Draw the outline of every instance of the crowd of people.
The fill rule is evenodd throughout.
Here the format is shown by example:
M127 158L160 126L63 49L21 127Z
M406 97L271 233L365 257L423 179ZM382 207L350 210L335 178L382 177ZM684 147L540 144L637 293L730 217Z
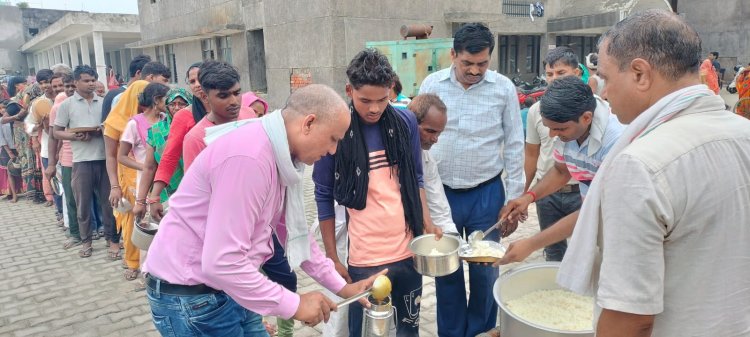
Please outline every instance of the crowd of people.
M627 17L602 36L598 52L581 61L570 47L552 48L543 60L548 88L539 101L528 100L522 112L512 81L488 68L496 40L486 25L464 24L454 35L451 66L427 76L416 97L406 98L386 56L371 48L359 52L347 66L346 102L331 88L316 83L293 91L283 108L271 112L267 103L252 92L242 93L238 71L228 63L209 60L191 65L186 74L188 90L168 87L169 69L141 54L130 63L128 84L100 93L98 73L86 64L72 70L64 65L38 71L34 85L10 79L11 99L2 103L0 186L14 203L22 190L33 201L56 206L59 223L69 236L62 249L77 248L81 259L96 254L92 241L105 237L107 260L122 260L123 278L145 288L156 329L165 336L239 335L248 336L292 336L295 319L312 326L325 321L326 336L361 336L364 299L341 311L334 302L368 289L379 274L391 278L396 336L419 336L422 277L415 269L408 243L421 234L460 235L499 226L487 239L508 238L527 217L530 204L535 203L541 232L514 242L496 265L469 263L466 281L463 264L452 274L436 278L438 335L451 337L498 336L493 285L499 274L498 265L521 261L540 248L548 261L562 261L557 283L576 292L596 296L596 336L734 336L750 330L750 256L747 252L750 240L750 122L726 111L723 100L704 84L700 37L679 17L666 11L650 10ZM323 247L319 247L306 221L302 182L306 165L313 165L314 195ZM130 241L136 222L159 221L159 229L147 252ZM297 268L303 270L328 291L297 294ZM275 327L263 323L263 316L277 316Z

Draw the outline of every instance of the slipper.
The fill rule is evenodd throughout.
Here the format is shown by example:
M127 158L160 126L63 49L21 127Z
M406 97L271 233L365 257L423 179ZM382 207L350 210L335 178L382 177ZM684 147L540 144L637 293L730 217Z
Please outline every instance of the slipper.
M67 250L71 248L82 244L82 241L78 239L71 238L63 245L63 249Z
M125 279L125 280L130 281L137 279L140 272L138 269L128 269L123 272L123 275Z
M82 248L79 252L79 257L84 258L86 258L91 257L93 249L94 248L90 246L86 248Z
M113 261L115 261L121 259L121 258L119 250L117 251L108 250L108 254L107 256L108 260Z

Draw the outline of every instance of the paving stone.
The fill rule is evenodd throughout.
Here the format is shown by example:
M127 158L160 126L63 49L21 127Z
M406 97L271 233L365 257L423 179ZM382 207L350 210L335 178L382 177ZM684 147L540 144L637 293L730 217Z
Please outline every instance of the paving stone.
M91 258L82 259L77 256L78 249L63 250L62 245L66 240L65 233L54 224L54 213L52 209L22 201L13 205L0 200L0 290L0 336L74 336L78 337L95 336L159 336L152 323L149 306L144 292L134 292L134 283L123 280L120 261L107 261L106 256L107 249L104 240L93 241L94 253ZM436 336L434 278L424 277L423 282L422 307L420 326L420 335L428 337ZM529 212L529 218L505 243L538 233L538 224L533 206ZM315 204L312 196L314 187L310 178L312 170L308 168L305 180L305 199L308 223L312 223L317 216ZM302 271L298 269L299 291L304 292L322 290L321 286ZM323 324L311 328L296 321L295 328L295 337L320 336ZM530 257L529 261L541 260L541 254L537 252ZM268 318L268 322L275 322L275 318Z

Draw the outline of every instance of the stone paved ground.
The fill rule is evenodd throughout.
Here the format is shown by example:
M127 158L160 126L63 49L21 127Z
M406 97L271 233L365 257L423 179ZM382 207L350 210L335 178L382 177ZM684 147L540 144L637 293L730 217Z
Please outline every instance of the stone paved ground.
M54 215L53 208L42 207L22 199L15 204L0 200L0 336L158 336L150 320L149 308L143 292L135 292L133 283L124 281L119 261L111 262L106 260L106 247L103 239L94 242L93 257L86 259L78 258L77 249L66 251L61 248L65 239L62 231L53 223ZM424 284L422 314L422 336L436 336L434 282L432 278L425 277ZM513 235L513 239L531 235L537 231L536 218L532 210L530 219ZM299 286L301 292L321 289L316 283L300 271ZM321 327L307 327L297 322L295 336L319 336ZM306 196L309 221L315 218L315 207L311 200L312 184L308 176L306 183ZM538 253L529 260L541 259Z

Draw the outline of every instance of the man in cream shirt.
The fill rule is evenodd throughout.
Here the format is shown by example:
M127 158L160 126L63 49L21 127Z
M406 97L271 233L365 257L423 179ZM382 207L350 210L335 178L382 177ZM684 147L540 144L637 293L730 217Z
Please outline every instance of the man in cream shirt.
M599 74L606 82L603 95L620 121L629 125L612 149L597 174L585 201L568 250L558 275L559 284L576 292L593 293L602 312L595 324L598 337L619 336L747 336L750 331L750 185L750 122L724 110L724 101L700 83L701 40L695 30L673 12L650 10L627 17L602 36L599 46Z

